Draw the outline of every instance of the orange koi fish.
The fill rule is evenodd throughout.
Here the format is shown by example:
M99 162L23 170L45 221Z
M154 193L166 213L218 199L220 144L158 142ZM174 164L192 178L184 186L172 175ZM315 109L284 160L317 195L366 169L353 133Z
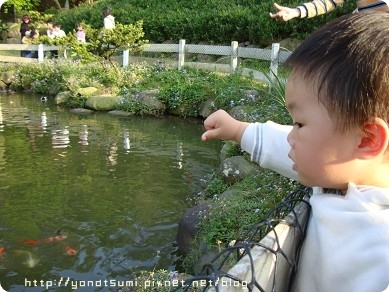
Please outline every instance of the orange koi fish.
M39 243L36 241L31 239L27 239L25 240L21 240L20 242L31 246L35 246Z
M5 248L4 247L0 247L0 256L3 256L5 251Z
M21 242L28 245L33 246L35 246L39 244L46 243L55 242L63 240L67 238L67 236L65 235L58 235L51 237L42 239L40 240L34 240L30 239L22 240Z
M69 255L73 256L74 255L77 253L72 247L68 246L66 248L66 254Z

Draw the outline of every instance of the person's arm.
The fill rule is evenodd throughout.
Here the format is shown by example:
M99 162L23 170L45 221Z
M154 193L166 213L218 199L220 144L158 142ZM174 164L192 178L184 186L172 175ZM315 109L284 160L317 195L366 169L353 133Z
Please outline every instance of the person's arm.
M204 126L206 130L200 138L204 141L215 139L230 140L240 143L243 134L246 128L250 124L240 121L236 120L223 110L218 110L210 115L204 122Z
M25 44L31 44L32 42L32 41L29 37L25 36L22 38L22 43Z
M242 149L251 155L251 161L258 163L261 167L273 170L286 177L296 180L298 180L297 173L292 169L293 161L287 156L291 148L287 141L287 137L293 126L285 126L269 121L265 123L254 123L249 125L245 130L242 136L240 144Z
M297 17L300 17L301 13L300 9L296 8L291 8L279 5L276 3L273 4L274 8L278 11L275 13L269 13L271 18L272 18L283 21L287 21Z
M345 0L313 0L313 1L305 3L297 7L300 11L301 12L300 17L301 18L309 18L328 13L329 12L333 10L337 7L343 4L344 4Z
M236 120L223 110L218 110L207 118L204 123L206 131L201 138L204 141L215 139L232 140L240 143L243 150L251 154L251 160L257 163L262 167L274 170L285 176L293 179L297 179L297 174L292 169L293 162L288 156L288 152L290 151L290 147L287 141L287 136L293 127L280 125L272 122L263 123L247 123Z
M281 6L274 2L274 8L277 10L276 13L270 13L270 17L273 18L284 21L287 21L297 17L300 18L309 18L324 14L335 9L337 7L344 4L345 0L313 0L313 1L305 3L295 8L292 8Z

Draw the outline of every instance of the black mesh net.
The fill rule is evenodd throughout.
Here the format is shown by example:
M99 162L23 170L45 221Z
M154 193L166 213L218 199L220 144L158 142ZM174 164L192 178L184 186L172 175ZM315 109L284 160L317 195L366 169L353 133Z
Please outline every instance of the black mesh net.
M209 264L204 265L200 273L181 282L174 291L243 291L286 291L290 291L298 266L299 253L306 231L310 211L309 198L311 192L310 188L301 187L290 194L268 214L265 219L256 224L240 239L223 250L212 259Z

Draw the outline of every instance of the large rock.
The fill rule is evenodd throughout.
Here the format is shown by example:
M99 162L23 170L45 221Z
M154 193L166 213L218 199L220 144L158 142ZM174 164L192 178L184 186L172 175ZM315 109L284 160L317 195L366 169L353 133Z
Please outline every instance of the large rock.
M197 232L197 226L199 222L201 216L203 216L208 213L208 211L211 206L212 205L204 203L195 206L186 210L178 225L178 229L176 239L179 252L185 255L190 251L192 244Z
M121 98L122 97L117 96L107 95L101 95L99 96L93 96L89 98L86 102L86 107L90 108L91 109L104 111L108 111L116 109L117 106Z
M213 99L209 99L207 100L201 104L199 111L199 115L204 118L206 118L216 110L215 104Z
M223 161L228 158L235 156L240 155L242 151L239 143L238 143L234 141L226 141L223 146L220 152L220 161Z
M7 44L20 44L21 41L20 38L7 38L6 43Z
M16 76L16 72L12 70L11 70L1 73L0 78L1 81L7 85L10 85L15 77Z
M85 97L90 97L94 95L98 92L98 89L94 87L86 87L84 88L78 88L75 92L76 95L79 95Z
M220 171L224 179L228 183L233 184L244 179L248 175L259 168L259 166L246 160L243 156L235 156L228 158L223 161L220 167Z
M236 119L242 121L244 121L247 114L247 111L244 106L236 106L231 109L230 108L229 114Z
M10 38L17 38L19 41L20 44L21 35L20 32L20 24L14 23L13 24L9 24L8 35L7 37Z
M143 104L148 108L155 114L162 114L164 113L166 109L166 105L159 100L158 99L159 89L152 89L150 90L146 90L142 92L139 93L136 97L136 101L137 101Z
M0 90L3 90L1 91L5 90L9 89L8 88L7 84L6 84L2 81L0 79Z
M60 92L55 96L54 100L54 104L55 104L59 105L64 103L68 101L72 96L72 92L70 91L62 91L64 92Z

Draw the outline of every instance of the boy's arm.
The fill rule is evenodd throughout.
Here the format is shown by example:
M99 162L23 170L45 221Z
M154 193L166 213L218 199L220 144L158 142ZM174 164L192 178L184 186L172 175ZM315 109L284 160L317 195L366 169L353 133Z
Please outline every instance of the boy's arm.
M249 125L245 130L242 136L241 143L241 148L250 154L252 161L258 163L261 167L270 169L279 173L282 175L295 180L298 180L297 173L292 169L293 161L287 156L291 148L287 141L287 136L292 129L292 126L286 126L274 123L275 122L267 122L265 123L254 123Z
M297 173L292 169L293 161L287 156L291 148L287 141L287 136L292 129L292 126L285 126L277 124L273 122L261 123L248 123L236 120L223 110L218 110L209 116L204 122L204 126L206 130L200 138L204 141L215 139L232 140L238 142L243 150L251 154L251 160L257 163L262 167L271 169L289 178L297 180Z

